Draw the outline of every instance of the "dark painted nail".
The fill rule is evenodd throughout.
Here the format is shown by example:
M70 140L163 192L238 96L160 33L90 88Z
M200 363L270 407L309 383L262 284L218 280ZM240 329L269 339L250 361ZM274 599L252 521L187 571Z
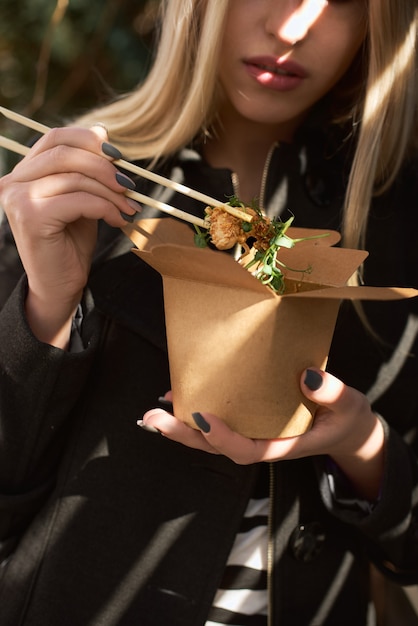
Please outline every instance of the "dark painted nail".
M122 153L116 147L111 144L104 142L102 145L102 150L105 155L108 156L113 159L118 160L122 158Z
M191 414L196 425L202 432L206 433L206 434L210 432L210 425L199 412L195 412Z
M312 391L316 391L317 390L322 386L323 380L321 375L317 372L313 370L307 369L305 378L304 382L307 387Z
M134 190L136 186L133 180L124 174L120 173L122 172L117 172L116 175L116 179L119 184L126 188L130 190Z
M138 212L142 211L142 207L139 203L134 200L130 198L126 197L126 201L129 206L134 210L137 212Z
M158 399L158 403L162 406L168 411L172 413L173 411L173 403L169 400L168 400L163 397L159 397Z
M144 431L156 434L162 434L161 431L154 427L143 422L143 420L138 420L137 423L138 426Z
M126 222L133 223L135 219L135 215L130 215L125 213L121 211L120 212L120 213L122 217Z

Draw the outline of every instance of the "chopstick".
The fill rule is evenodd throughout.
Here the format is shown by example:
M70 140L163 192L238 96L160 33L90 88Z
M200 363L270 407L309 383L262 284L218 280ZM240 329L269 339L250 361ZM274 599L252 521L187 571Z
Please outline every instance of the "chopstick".
M4 115L7 118L21 125L25 126L34 130L42 134L44 134L51 129L47 126L36 121L26 117L2 106L0 106L0 113Z
M117 159L112 162L122 168L180 193L198 200L212 207L222 207L225 211L238 218L244 221L252 222L253 216L207 195L184 185L166 178L123 159ZM137 192L127 191L125 195L141 202L145 202L152 207L195 224L204 228L208 228L208 222L154 199L143 195ZM36 121L14 112L4 107L0 106L0 113L9 119L43 134L45 134L50 128ZM28 148L9 139L0 136L0 146L24 155L30 152Z
M30 148L15 141L0 135L0 146L8 150L24 156L28 154L30 150Z
M204 220L165 203L135 191L127 190L123 193L126 196L172 216L188 222L203 228L208 228L209 224L208 222ZM18 154L25 156L30 150L30 148L6 137L0 135L0 146Z

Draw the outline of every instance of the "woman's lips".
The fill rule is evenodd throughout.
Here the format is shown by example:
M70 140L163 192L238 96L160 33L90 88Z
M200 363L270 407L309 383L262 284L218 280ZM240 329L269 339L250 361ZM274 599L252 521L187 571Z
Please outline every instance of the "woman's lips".
M304 68L293 61L287 60L282 61L278 58L267 56L249 58L244 60L244 64L249 74L261 85L268 88L279 91L286 91L294 89L299 86L308 75Z

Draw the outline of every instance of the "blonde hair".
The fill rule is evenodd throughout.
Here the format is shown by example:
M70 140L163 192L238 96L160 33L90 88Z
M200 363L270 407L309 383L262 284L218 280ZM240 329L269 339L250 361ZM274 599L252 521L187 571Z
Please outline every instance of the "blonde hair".
M364 101L360 106L360 128L346 196L344 227L344 242L347 247L364 247L367 220L372 196L385 190L392 184L410 148L416 145L417 135L417 97L418 93L417 74L417 37L418 13L417 0L369 0L368 55L367 80Z
M215 112L218 91L217 76L218 62L228 0L162 0L161 5L161 31L156 56L146 80L129 94L100 109L95 110L77 121L85 126L100 119L106 126L112 142L119 147L128 159L157 159L170 154L189 143L194 137L208 128Z
M108 127L110 140L119 147L127 158L155 160L174 152L189 143L192 139L208 130L215 116L220 88L216 78L228 0L163 0L161 4L161 31L156 56L149 74L143 84L129 94L100 109L93 111L79 121L86 125L100 120ZM418 12L416 0L368 0L368 34L364 61L367 78L366 88L361 91L355 89L356 100L351 107L351 115L358 123L357 144L346 196L344 227L344 245L351 247L363 247L371 197L391 184L417 135L417 62L416 53Z

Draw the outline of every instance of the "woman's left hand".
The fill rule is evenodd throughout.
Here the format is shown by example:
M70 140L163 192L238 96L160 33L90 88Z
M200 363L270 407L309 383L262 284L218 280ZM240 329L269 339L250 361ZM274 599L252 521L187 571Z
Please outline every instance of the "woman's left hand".
M239 464L249 464L264 461L287 460L320 455L330 455L352 482L366 496L374 497L379 489L383 467L384 438L383 427L379 419L373 412L366 397L354 388L345 385L331 374L312 368L303 372L300 383L303 394L318 405L312 427L309 431L299 436L280 439L249 439L229 429L227 425L214 415L206 413L193 414L198 430L189 427L162 409L154 409L147 412L143 419L143 425L154 428L170 439L191 447L215 454L223 454Z

